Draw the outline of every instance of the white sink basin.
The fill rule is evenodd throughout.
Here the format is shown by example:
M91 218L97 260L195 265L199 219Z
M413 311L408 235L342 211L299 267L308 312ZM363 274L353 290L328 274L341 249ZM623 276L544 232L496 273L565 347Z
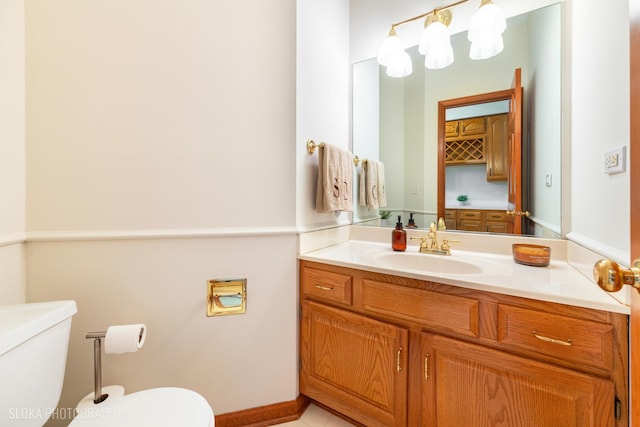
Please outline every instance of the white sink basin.
M417 253L397 252L392 253L387 253L377 256L377 259L382 265L395 268L417 270L424 272L451 274L479 274L484 272L483 268L475 264L471 263L448 256Z

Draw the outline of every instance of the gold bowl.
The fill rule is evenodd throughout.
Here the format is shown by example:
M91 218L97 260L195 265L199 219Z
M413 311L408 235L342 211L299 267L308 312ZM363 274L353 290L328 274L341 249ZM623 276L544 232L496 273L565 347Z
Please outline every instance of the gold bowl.
M550 259L551 249L547 246L517 243L512 245L513 258L515 262L523 265L543 267L549 265Z

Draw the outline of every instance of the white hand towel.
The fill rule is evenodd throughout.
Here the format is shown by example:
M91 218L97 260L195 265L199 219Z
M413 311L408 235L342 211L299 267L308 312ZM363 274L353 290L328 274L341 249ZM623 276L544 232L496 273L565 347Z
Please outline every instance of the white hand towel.
M377 187L378 201L379 207L387 207L387 202L385 184L385 176L384 163L377 161Z
M319 150L318 177L316 195L316 211L321 212L344 211L352 212L353 208L352 192L353 190L353 155L348 151L326 143Z
M369 160L367 163L367 169L366 182L367 196L368 208L375 209L379 208L378 193L378 180L377 176L378 172L378 162Z
M359 205L364 207L368 207L368 194L366 185L367 181L366 177L367 175L368 161L364 159L361 164L361 168L359 178L359 186L358 190L359 194Z

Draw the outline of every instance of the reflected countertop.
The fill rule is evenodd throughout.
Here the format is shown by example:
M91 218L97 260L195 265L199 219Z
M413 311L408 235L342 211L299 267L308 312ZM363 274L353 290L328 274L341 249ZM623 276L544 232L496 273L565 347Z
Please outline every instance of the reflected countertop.
M475 200L469 201L464 205L459 202L455 200L445 200L445 209L457 209L480 210L499 210L506 211L508 208L508 201L486 200Z
M331 246L299 255L299 259L374 272L430 281L472 289L613 312L629 314L629 306L598 287L594 281L589 279L565 260L562 253L554 259L552 251L552 259L548 267L533 267L514 263L511 254L490 252L471 251L453 248L451 256L420 254L415 244L409 245L406 252L394 252L388 244L372 241L351 240Z

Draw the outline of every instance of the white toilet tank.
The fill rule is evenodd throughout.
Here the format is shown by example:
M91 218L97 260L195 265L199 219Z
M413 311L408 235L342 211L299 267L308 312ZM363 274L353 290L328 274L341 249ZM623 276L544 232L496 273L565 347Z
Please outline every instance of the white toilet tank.
M78 311L74 301L54 301L48 302L0 306L0 426L7 427L42 426L53 414L59 401L63 383L72 316Z

